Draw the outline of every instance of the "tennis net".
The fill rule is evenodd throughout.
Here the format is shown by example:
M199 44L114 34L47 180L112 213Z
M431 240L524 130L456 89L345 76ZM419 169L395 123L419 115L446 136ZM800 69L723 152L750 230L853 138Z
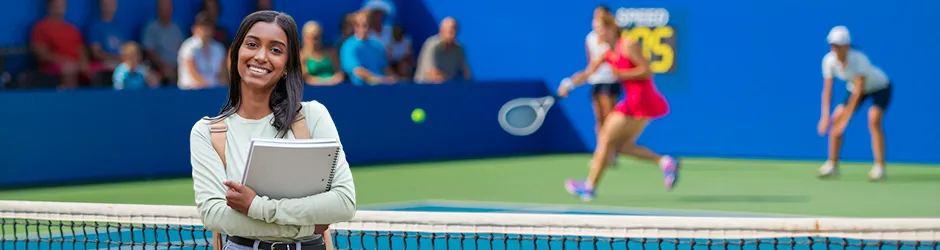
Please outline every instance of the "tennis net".
M940 219L779 218L681 217L590 215L415 212L390 211L359 211L353 221L332 225L335 249L627 249L927 249L940 249ZM211 233L203 229L196 207L170 206L13 201L0 201L0 249L211 249Z

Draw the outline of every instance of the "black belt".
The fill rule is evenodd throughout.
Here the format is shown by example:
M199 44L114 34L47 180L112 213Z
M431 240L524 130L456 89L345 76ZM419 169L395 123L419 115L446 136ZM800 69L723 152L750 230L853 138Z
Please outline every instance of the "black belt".
M300 242L300 249L297 249L297 242L276 242L260 241L257 249L262 250L325 250L326 247L322 237L316 239ZM253 248L256 240L235 236L229 236L228 240L235 244L246 247Z

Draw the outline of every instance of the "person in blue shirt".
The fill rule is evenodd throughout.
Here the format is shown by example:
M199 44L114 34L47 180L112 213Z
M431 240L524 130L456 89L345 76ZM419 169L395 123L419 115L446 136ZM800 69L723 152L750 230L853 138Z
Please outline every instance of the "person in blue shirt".
M343 69L349 77L353 85L377 84L394 84L397 80L392 69L389 65L386 55L386 50L380 41L369 38L369 28L368 17L365 12L360 12L355 14L353 25L355 31L354 35L345 41L340 50L340 61Z
M160 86L160 80L157 74L151 74L150 70L147 66L142 64L142 56L140 48L135 42L129 42L122 47L121 55L123 62L114 69L112 78L113 82L113 86L115 90L124 90L143 89L148 87L155 88Z
M99 20L92 21L88 29L88 35L89 43L93 60L103 63L106 69L113 69L121 62L120 53L121 47L128 39L128 35L124 34L116 22L114 22L114 18L117 7L117 0L99 0L99 6L101 15Z

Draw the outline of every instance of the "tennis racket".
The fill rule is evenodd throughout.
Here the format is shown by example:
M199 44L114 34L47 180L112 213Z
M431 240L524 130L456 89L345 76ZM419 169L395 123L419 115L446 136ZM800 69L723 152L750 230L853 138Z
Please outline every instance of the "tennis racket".
M503 105L499 111L498 116L498 120L501 127L508 133L517 136L527 136L536 132L542 125L549 110L561 97L554 95L535 98L519 98L511 100Z

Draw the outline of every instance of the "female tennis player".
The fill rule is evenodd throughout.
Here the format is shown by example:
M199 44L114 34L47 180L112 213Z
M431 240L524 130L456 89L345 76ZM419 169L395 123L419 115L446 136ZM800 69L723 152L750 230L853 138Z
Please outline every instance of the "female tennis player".
M617 101L622 94L622 88L608 63L603 62L594 73L587 78L587 82L591 84L591 88L592 106L594 111L596 123L595 130L599 132L607 116L613 109ZM603 57L610 47L606 41L598 38L598 30L603 29L598 22L592 22L592 31L585 37L585 46L589 63ZM612 16L610 9L602 5L595 8L594 13L593 20L597 20L606 16ZM610 155L609 165L616 166L617 158L616 151Z
M240 25L234 40L229 61L232 66L228 98L218 117L205 118L194 125L190 134L192 171L196 202L205 227L214 232L228 235L224 249L244 250L253 249L330 249L330 240L326 225L349 220L354 216L356 209L354 184L344 152L340 150L337 168L330 191L298 199L275 199L259 196L249 187L239 183L245 170L251 138L326 138L339 140L335 125L326 107L316 101L302 102L303 72L300 63L299 36L296 23L289 15L272 11L258 11L247 16ZM214 249L222 249L220 241Z
M597 147L594 152L587 181L571 180L566 181L565 186L569 193L579 196L586 201L592 200L599 180L604 171L611 152L619 149L620 153L651 161L658 162L663 173L667 190L671 190L678 181L679 161L669 156L662 156L642 146L637 145L636 141L650 120L666 115L669 109L668 104L652 82L652 74L648 60L642 56L639 44L629 39L619 39L619 28L612 16L606 16L597 20L599 27L598 36L609 44L611 48L604 56L592 61L586 70L576 74L562 83L557 93L561 96L567 96L570 90L583 83L589 75L595 73L601 64L605 61L611 65L614 73L621 82L627 93L625 99L618 103L605 122L599 134Z
M822 92L822 112L818 127L818 133L823 136L831 126L829 137L828 159L819 170L819 176L823 178L838 175L839 158L845 127L862 102L871 99L872 104L868 111L868 121L874 160L874 165L869 174L869 180L883 180L885 173L885 139L882 124L884 113L890 103L892 95L892 85L885 73L871 63L865 54L852 48L849 30L843 26L838 26L831 29L827 38L832 50L823 57L823 68L824 84ZM847 82L848 98L833 110L831 118L829 112L832 90L833 76Z

